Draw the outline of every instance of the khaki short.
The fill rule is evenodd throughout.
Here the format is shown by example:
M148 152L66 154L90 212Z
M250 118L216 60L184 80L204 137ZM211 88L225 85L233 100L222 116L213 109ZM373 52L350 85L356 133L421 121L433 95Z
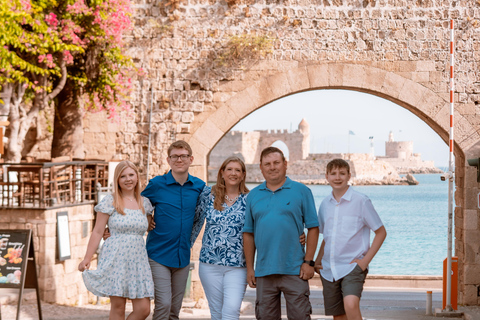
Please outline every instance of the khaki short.
M256 277L256 299L255 314L257 320L277 320L281 319L281 292L284 295L286 304L287 314L287 318L293 320L311 320L312 307L309 298L310 294L308 281L302 279L297 275L269 275L262 277Z
M325 310L325 315L330 315L337 316L345 314L343 299L345 296L354 295L360 298L363 290L363 286L368 272L367 268L364 272L357 264L354 269L344 277L336 281L331 282L321 277L323 287L323 291Z

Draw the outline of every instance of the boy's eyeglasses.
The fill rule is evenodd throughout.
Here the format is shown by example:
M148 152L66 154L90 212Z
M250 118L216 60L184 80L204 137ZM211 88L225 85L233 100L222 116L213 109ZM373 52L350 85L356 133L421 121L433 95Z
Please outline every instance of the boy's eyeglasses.
M184 154L180 155L172 155L168 157L173 161L177 161L179 158L183 161L187 160L187 159L191 156L187 154Z

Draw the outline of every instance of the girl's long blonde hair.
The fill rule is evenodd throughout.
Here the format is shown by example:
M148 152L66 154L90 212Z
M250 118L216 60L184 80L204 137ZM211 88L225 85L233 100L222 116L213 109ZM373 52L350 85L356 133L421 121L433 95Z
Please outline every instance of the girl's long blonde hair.
M122 173L126 168L130 168L134 170L137 176L137 183L134 189L134 197L137 202L139 207L145 215L145 210L140 192L140 187L139 172L136 166L130 161L124 160L119 163L116 167L114 172L113 201L113 205L116 210L119 214L125 215L124 210L125 204L123 195L121 189L119 185L119 179Z
M246 168L244 162L239 158L235 156L231 156L226 159L222 164L218 172L217 177L217 183L212 188L212 192L215 197L214 202L214 208L219 211L223 211L224 209L223 205L225 196L226 189L225 182L222 176L222 174L226 167L230 162L236 162L240 164L242 168L242 171L245 175L244 179L241 182L239 186L239 193L244 194L248 193L249 191L245 184L246 174Z

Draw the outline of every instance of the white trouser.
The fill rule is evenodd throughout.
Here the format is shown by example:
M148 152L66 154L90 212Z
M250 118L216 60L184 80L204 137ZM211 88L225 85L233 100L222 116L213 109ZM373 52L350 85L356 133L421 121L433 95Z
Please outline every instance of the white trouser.
M232 267L200 263L199 270L199 274L209 305L212 320L239 320L241 304L244 296L247 284L246 279L247 269L242 267Z

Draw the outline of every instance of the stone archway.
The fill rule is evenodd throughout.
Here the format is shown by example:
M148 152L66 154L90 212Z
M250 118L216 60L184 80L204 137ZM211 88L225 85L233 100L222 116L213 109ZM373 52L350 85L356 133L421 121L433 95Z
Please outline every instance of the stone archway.
M268 103L288 95L304 91L323 89L343 89L359 91L375 95L394 102L410 111L421 119L435 131L444 141L448 141L449 115L449 102L440 95L421 85L396 73L369 66L353 64L328 63L311 65L279 73L262 79L238 92L209 115L191 135L185 137L195 148L197 166L205 166L207 162L206 157L208 153L230 128L252 112ZM462 114L456 112L455 117L456 124L455 153L457 159L464 156L464 150L468 150L480 137L473 124L468 121ZM205 173L199 167L196 172L200 177L204 177Z
M222 137L240 120L268 103L288 95L304 91L323 89L343 89L359 91L379 96L396 103L410 111L431 127L444 141L448 141L449 119L449 105L448 96L443 96L416 82L404 77L398 73L364 65L341 63L310 64L262 78L251 85L238 92L224 102L219 104L217 109L206 117L196 130L184 138L193 146L197 166L193 168L193 173L205 179L209 152ZM455 112L455 129L456 185L455 232L456 236L455 247L459 260L459 302L466 304L477 304L476 291L477 276L480 266L475 257L479 249L473 247L478 234L477 208L469 198L476 189L475 175L466 175L466 171L473 172L472 168L465 166L465 154L471 158L479 148L479 134L472 123L461 113ZM465 225L465 219L475 223L469 226Z

